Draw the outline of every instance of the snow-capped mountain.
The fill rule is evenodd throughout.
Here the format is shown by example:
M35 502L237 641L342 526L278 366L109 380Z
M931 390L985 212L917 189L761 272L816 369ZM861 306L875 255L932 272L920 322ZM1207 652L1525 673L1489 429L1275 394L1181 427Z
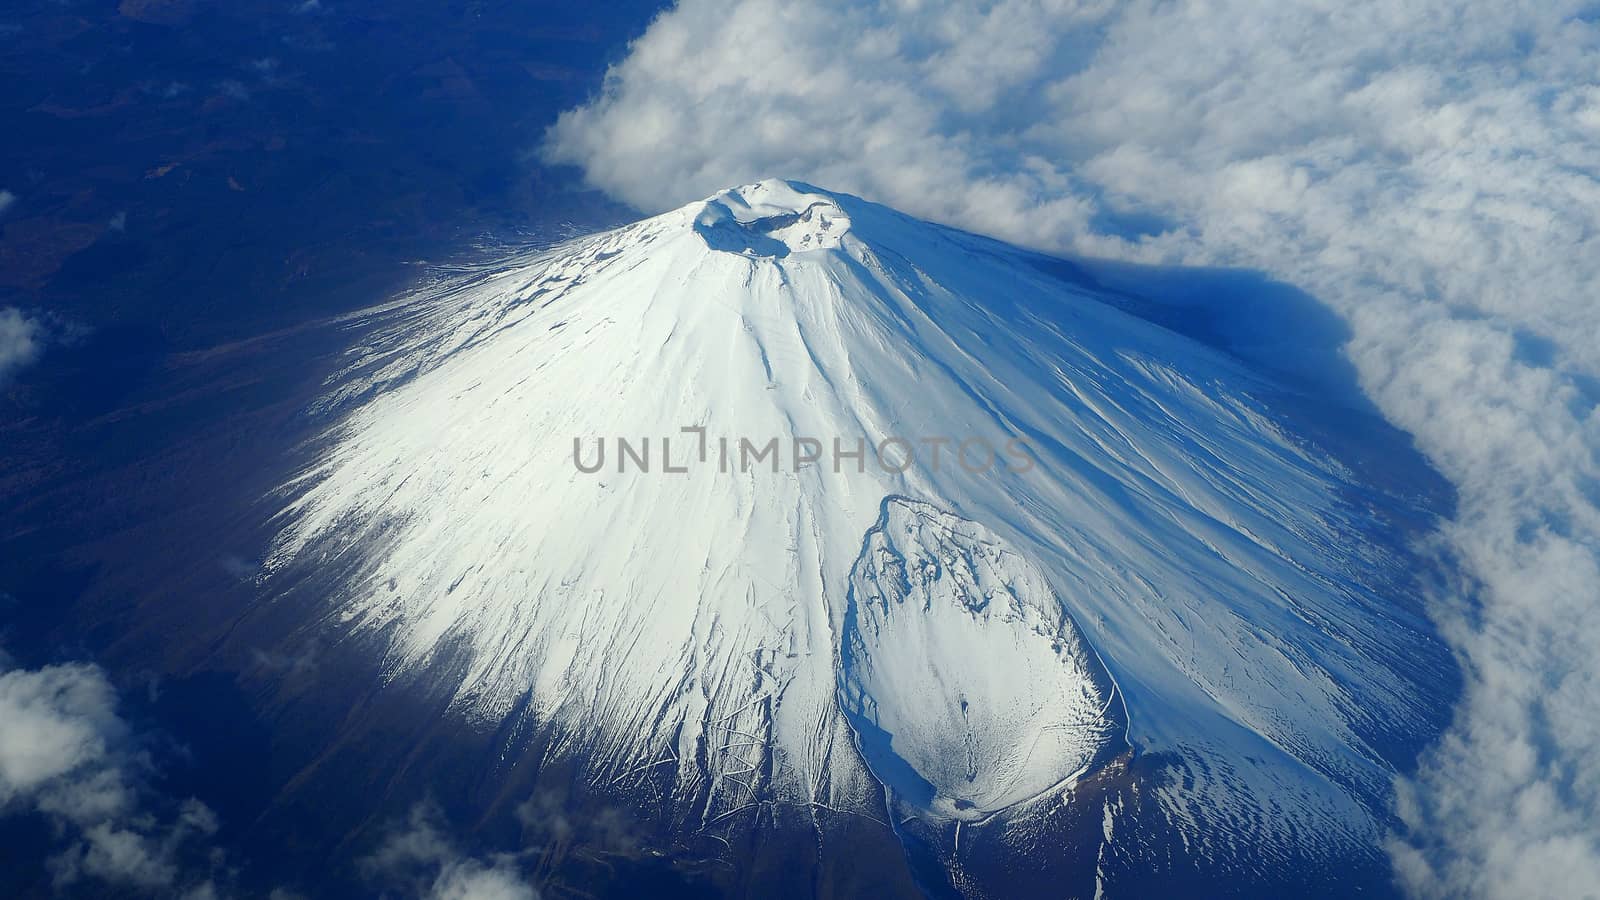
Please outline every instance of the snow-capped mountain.
M1393 776L1448 708L1448 656L1429 630L1397 529L1427 511L1387 474L1316 439L1321 401L1218 349L1155 324L1064 264L802 184L770 180L437 284L381 312L327 399L337 418L316 465L290 486L270 567L280 585L311 572L336 587L323 628L382 639L390 678L449 678L458 712L517 741L538 732L598 791L628 798L676 831L724 838L756 828L826 830L841 816L877 823L935 861L946 883L968 893L1013 893L975 854L1086 859L1084 894L1177 856L1235 874L1306 861L1377 858Z

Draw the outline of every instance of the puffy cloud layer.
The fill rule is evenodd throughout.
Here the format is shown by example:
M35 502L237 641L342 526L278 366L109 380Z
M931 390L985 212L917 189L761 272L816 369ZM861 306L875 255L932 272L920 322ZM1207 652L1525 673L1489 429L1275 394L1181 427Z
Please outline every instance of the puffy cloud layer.
M119 889L173 896L185 887L196 896L215 895L211 880L183 874L185 854L208 856L205 845L218 826L213 813L197 801L185 801L168 816L157 816L145 785L148 763L136 746L127 723L117 713L117 694L98 667L80 664L49 666L36 670L6 669L0 656L0 815L30 813L42 815L67 839L68 847L49 862L56 886L116 885Z
M1567 896L1600 883L1600 636L1600 413L1600 29L1593 4L1574 0L1132 0L1020 0L965 4L681 0L636 42L592 104L565 114L549 135L547 158L580 165L591 183L647 211L678 205L726 186L777 174L860 194L928 218L1048 250L1156 262L1257 267L1309 291L1342 313L1354 332L1348 352L1370 394L1460 488L1460 510L1445 535L1466 576L1456 595L1438 597L1437 614L1468 675L1455 726L1398 793L1405 829L1390 842L1399 878L1418 896Z

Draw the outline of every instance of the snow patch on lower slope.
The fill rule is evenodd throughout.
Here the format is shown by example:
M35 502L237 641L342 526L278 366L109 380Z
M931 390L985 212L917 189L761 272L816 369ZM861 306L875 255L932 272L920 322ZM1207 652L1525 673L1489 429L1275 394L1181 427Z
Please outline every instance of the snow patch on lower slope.
M869 532L851 574L839 675L843 707L858 735L858 743L873 774L914 806L950 818L976 820L1024 801L1083 772L1111 747L1121 748L1122 712L1115 688L1043 573L988 529L922 502L897 497L886 499L881 517Z

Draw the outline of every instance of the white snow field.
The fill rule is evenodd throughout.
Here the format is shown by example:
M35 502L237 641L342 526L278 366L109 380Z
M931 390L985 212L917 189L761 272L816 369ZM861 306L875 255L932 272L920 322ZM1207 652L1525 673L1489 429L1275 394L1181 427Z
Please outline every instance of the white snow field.
M860 747L873 772L913 804L950 818L975 820L1033 797L1069 776L1081 775L1121 733L1115 691L1079 637L1044 575L987 529L920 502L891 497L851 573L841 661L842 704L855 723Z
M883 809L937 823L1023 816L1128 749L1189 761L1185 777L1150 787L1175 840L1194 855L1289 844L1311 853L1374 852L1385 826L1396 743L1410 746L1445 707L1441 650L1409 589L1409 557L1396 547L1388 510L1415 508L1405 491L1375 487L1274 411L1319 403L1223 352L1129 314L1097 287L1041 257L798 183L769 180L432 286L378 313L327 400L339 417L316 464L292 485L269 568L337 573L335 629L384 637L390 677L449 672L460 711L487 724L518 718L556 734L597 788L626 792L665 782L661 813L684 829L722 828L766 804L835 811ZM776 452L750 463L739 439L758 452L776 438ZM899 437L885 461L872 448Z

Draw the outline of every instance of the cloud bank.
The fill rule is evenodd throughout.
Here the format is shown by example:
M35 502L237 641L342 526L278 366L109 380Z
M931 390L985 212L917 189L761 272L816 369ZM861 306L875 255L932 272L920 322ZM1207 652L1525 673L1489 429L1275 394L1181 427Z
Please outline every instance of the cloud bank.
M1402 828L1389 845L1400 881L1417 896L1571 896L1600 883L1600 626L1600 413L1600 10L1577 0L1299 0L1014 0L949 7L904 0L872 3L684 0L653 23L589 105L566 113L548 135L547 159L580 166L590 183L648 212L673 207L729 185L770 176L796 177L887 203L913 214L1047 250L1148 262L1256 267L1312 293L1344 315L1354 334L1347 351L1372 397L1460 489L1460 507L1445 536L1465 575L1457 595L1437 597L1436 613L1468 676L1455 725L1398 792Z
M117 694L99 667L80 664L47 666L37 670L7 669L0 656L0 815L39 814L66 840L67 848L47 862L56 886L97 893L106 886L132 892L175 896L187 890L194 896L215 896L215 885L207 878L197 878L186 862L195 856L209 857L208 840L218 827L214 813L196 800L185 801L168 815L158 815L159 805L146 787L149 766L126 722L117 713Z

